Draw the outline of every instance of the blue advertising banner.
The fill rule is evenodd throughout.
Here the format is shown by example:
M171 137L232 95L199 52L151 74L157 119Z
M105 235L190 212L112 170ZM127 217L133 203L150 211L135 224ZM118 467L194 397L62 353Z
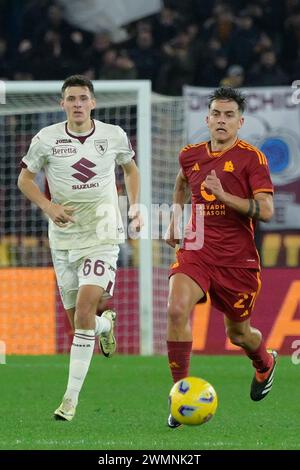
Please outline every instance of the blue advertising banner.
M275 206L275 213L272 221L267 224L261 224L260 229L263 231L300 230L300 105L297 99L297 91L291 87L260 87L258 88L246 88L241 90L247 97L247 109L244 115L245 122L239 133L240 137L261 149L267 157L275 190L274 198ZM184 95L186 99L187 117L188 143L194 143L208 140L209 136L205 120L207 113L208 97L213 90L208 88L202 88L188 86L184 87Z

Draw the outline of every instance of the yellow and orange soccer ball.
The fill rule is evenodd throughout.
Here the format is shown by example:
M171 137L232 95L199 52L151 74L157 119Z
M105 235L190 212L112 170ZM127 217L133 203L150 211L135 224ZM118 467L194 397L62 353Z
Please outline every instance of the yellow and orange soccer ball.
M210 420L214 415L216 411L218 403L218 400L216 392L212 385L202 378L194 377L187 377L174 384L170 392L169 396L170 414L179 422L188 425L198 425L203 424Z

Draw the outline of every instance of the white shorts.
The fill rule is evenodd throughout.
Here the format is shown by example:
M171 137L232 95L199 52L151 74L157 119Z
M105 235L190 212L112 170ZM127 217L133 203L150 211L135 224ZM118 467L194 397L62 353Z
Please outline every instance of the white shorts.
M74 250L51 250L52 257L58 285L62 301L65 309L69 309L75 307L77 294L80 286L85 285L96 285L104 289L103 299L112 297L115 281L117 262L119 251L119 245L108 244L110 245L99 245L87 248Z

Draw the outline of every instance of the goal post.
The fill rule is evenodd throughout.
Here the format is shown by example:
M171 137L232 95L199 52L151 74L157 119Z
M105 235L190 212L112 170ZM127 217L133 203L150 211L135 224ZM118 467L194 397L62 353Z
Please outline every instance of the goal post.
M178 167L177 152L184 143L185 133L184 102L180 97L165 97L151 93L151 82L141 80L128 81L93 81L97 104L94 118L122 126L127 133L136 151L141 180L140 204L147 210L148 216L138 243L133 242L122 249L121 264L117 276L116 309L121 312L121 324L117 330L121 352L147 355L165 352L165 343L167 284L167 270L174 253L163 243L162 236L153 240L153 205L171 204L173 187ZM0 106L0 137L5 136L0 144L0 169L3 174L9 174L10 182L0 194L0 222L4 221L0 234L0 275L12 290L12 268L20 268L27 281L26 289L32 281L27 268L42 267L51 270L51 261L46 243L46 223L37 209L24 200L15 188L17 165L27 149L33 135L42 128L53 123L65 120L65 115L59 105L62 81L25 82L6 82L6 103ZM68 350L65 321L56 306L53 316L54 343L45 352L63 352ZM10 337L12 326L6 330L2 324L5 320L0 321L0 341ZM8 343L7 352L16 352ZM46 282L50 273L43 273ZM4 318L10 317L8 310ZM121 177L117 175L117 184Z

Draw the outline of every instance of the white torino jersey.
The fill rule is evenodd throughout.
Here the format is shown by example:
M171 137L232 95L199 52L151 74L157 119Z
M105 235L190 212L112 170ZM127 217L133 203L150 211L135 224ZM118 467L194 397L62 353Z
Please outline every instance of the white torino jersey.
M115 180L115 164L126 164L133 158L134 154L125 132L118 126L107 124L94 119L94 129L87 135L80 137L75 136L68 132L66 122L58 123L42 129L32 140L29 150L22 160L30 172L37 173L44 168L48 183L52 201L57 204L68 205L75 208L74 217L76 223L70 223L64 228L58 227L49 219L49 237L51 249L75 249L98 245L100 243L122 243L124 239L124 229L118 205L118 198Z

